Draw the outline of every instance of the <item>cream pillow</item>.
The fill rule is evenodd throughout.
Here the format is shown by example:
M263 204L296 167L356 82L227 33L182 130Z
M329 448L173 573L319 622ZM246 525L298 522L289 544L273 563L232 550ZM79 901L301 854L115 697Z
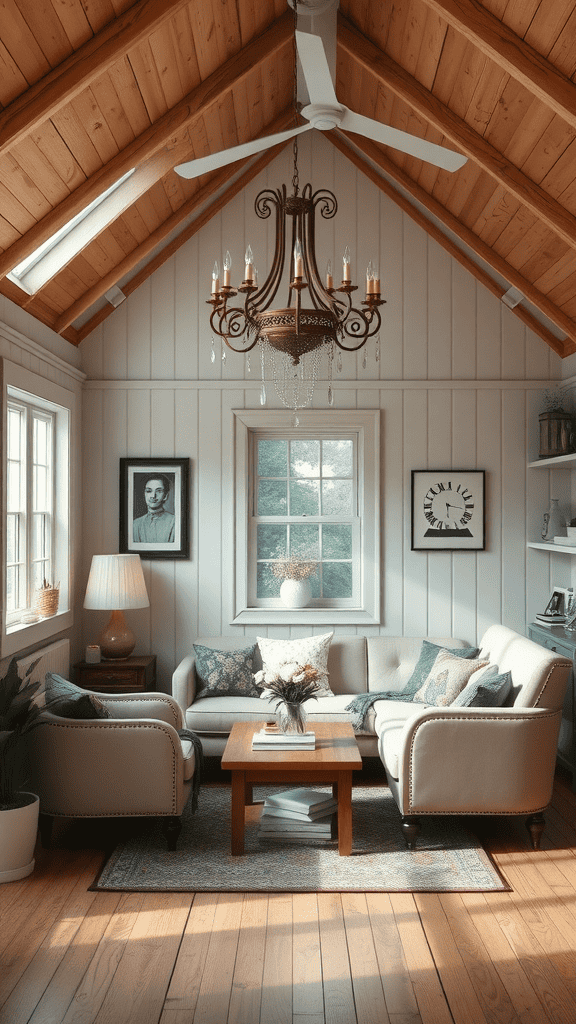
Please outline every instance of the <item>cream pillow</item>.
M333 696L328 679L327 662L330 642L333 636L333 631L326 634L291 640L275 639L257 637L258 644L260 649L264 675L284 675L287 665L303 667L309 663L319 674L318 683L320 690L318 697Z
M486 660L461 658L443 650L437 655L429 674L415 695L414 700L434 706L443 707L450 705L464 688L473 673L490 663Z

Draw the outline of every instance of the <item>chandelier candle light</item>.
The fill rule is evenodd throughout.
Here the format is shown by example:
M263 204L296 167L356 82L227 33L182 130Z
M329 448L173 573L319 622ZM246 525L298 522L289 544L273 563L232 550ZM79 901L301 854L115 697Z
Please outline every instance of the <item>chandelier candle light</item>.
M258 286L251 246L246 249L244 279L237 289L231 286L231 254L226 251L222 283L217 261L214 266L209 303L213 308L210 318L211 329L235 352L249 353L257 344L261 345L263 390L264 395L265 356L271 359L276 392L284 405L295 411L311 404L322 352L327 352L329 371L329 405L333 402L331 382L335 350L356 351L379 331L381 323L379 308L386 301L381 298L379 278L371 260L367 267L365 297L360 308L352 306L352 294L358 287L352 283L350 251L347 246L342 257L342 284L335 289L331 263L327 265L325 286L321 281L317 266L315 246L315 218L317 208L324 219L333 218L337 210L336 197L329 190L321 189L313 193L309 183L299 192L297 162L297 143L295 139L293 191L289 196L285 185L276 190L265 189L256 196L255 212L262 219L275 215L275 251L270 271L262 286ZM280 306L276 303L290 247L287 305ZM243 306L230 304L239 293L245 296ZM306 289L308 302L303 305L302 294Z

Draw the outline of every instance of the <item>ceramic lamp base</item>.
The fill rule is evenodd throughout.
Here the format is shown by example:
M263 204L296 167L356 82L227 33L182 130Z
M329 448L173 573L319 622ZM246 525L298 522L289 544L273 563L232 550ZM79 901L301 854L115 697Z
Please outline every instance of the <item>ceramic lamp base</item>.
M109 660L124 660L131 655L136 643L136 638L127 623L122 610L113 610L109 622L99 638L99 644L101 649L102 657Z

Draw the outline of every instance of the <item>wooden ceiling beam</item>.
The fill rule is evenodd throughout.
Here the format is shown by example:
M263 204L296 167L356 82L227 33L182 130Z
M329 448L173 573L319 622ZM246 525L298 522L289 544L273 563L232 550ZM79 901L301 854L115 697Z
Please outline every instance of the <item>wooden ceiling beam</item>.
M576 351L576 324L517 271L437 201L395 164L370 140L354 135L349 138L338 131L326 132L326 137L385 193L500 300L507 289L503 288L481 267L476 263L430 220L413 205L366 161L370 161L394 180L477 255L510 284L518 288L533 305L567 335L567 340L559 339L543 325L523 305L517 305L512 311L559 355L564 357Z
M576 130L576 86L564 75L531 46L524 41L476 0L422 0L425 4L485 55L525 87L528 91L565 120L572 128Z
M74 303L57 320L53 329L60 334L67 328L111 287L116 284L140 262L190 215L228 182L232 168L237 169L249 163L247 159L234 165L230 165L217 172L211 180L171 216L112 271ZM273 160L288 143L284 143L266 151L204 211L132 278L121 286L124 295L129 295L218 212L223 208ZM114 308L108 307L103 314L100 309L89 322L90 326L86 331L86 324L77 329L78 342L88 335Z
M576 218L565 209L551 196L516 167L501 153L401 67L352 26L343 16L339 14L338 29L338 46L361 67L379 81L381 85L391 91L407 103L529 210L570 247L576 249Z
M148 161L164 147L173 148L175 135L192 122L208 113L211 107L242 82L259 62L274 56L292 41L293 17L287 12L268 29L226 62L194 90L168 111L130 144L90 177L62 202L0 256L0 279L130 170ZM163 160L159 157L157 166L159 178L166 172ZM172 166L179 162L179 155L175 154Z
M190 0L140 0L85 43L65 60L0 112L0 156L23 139L102 75L130 49L142 42L165 22L175 16L181 8L188 6Z

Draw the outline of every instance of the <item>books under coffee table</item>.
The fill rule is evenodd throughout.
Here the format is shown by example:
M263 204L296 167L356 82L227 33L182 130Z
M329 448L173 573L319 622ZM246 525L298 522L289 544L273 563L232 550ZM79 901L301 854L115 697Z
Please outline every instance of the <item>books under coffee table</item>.
M282 793L266 796L260 821L259 839L266 841L286 840L299 842L316 841L328 841L335 838L337 801L331 794L302 787Z
M337 829L339 854L349 856L352 848L352 812L351 807L352 773L362 768L362 762L351 723L314 722L316 740L315 749L293 750L252 749L253 734L261 727L257 722L238 722L233 725L221 762L222 769L230 770L232 786L231 801L231 851L233 855L244 854L245 807L254 803L252 792L255 783L286 784L293 787L299 783L305 784L332 785L332 798L337 801Z

